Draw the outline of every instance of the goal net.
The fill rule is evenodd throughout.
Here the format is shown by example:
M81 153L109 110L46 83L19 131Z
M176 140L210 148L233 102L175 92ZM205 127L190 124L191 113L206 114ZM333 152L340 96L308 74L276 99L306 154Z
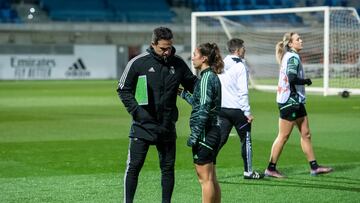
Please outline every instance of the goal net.
M277 63L275 57L275 46L278 41L282 40L284 33L292 31L299 33L302 38L304 48L300 53L306 77L312 78L313 85L307 88L307 92L318 92L325 95L336 94L340 92L347 91L353 94L360 94L360 22L358 14L354 8L334 7L312 7L308 8L271 9L259 10L228 11L206 12L192 12L192 33L191 31L192 51L198 43L213 42L217 43L222 50L223 58L228 52L226 49L226 44L228 40L234 37L244 39L246 50L245 60L249 69L251 86L257 89L264 90L276 90L277 86L279 65Z

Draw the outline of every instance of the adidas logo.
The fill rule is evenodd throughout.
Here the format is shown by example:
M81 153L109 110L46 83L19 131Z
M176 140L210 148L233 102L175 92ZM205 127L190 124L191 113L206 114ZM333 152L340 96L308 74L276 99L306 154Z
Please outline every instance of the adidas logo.
M155 70L152 66L148 71L149 72L155 72Z
M74 64L73 62L73 65L69 67L65 74L68 77L89 77L90 75L90 71L86 70L86 67L81 58L78 58Z

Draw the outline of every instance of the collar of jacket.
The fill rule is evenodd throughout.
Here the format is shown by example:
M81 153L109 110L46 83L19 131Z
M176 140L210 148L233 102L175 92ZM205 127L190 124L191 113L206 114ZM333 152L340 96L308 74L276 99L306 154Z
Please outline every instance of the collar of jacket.
M155 49L151 46L149 46L149 47L146 51L152 55L155 59L162 63L166 63L166 61L164 61L164 59L157 54L156 53L154 50ZM172 46L171 53L167 60L168 63L174 55L175 55L176 51L175 47Z
M291 48L288 50L288 51L292 53L294 53L298 54L298 53L295 49Z
M202 76L205 72L212 71L212 68L210 66L205 69L201 71L200 75Z

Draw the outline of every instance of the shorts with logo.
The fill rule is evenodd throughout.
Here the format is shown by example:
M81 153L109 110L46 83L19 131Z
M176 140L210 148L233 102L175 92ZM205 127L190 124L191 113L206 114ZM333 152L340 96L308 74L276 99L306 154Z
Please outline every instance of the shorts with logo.
M214 126L210 127L205 130L206 135L205 138L205 142L201 141L196 145L192 147L193 158L193 162L196 164L201 165L205 164L210 163L216 164L216 159L218 152L218 147L219 149L221 135L220 134L220 127L218 126Z
M306 108L305 110L305 105L302 103L300 103L297 107L289 106L285 104L278 104L279 112L280 110L280 118L290 121L294 121L299 118L304 117L307 115Z

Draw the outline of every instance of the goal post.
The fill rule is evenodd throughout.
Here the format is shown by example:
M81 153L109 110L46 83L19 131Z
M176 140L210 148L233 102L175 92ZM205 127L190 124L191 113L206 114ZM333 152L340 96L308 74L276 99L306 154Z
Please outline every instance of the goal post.
M272 9L232 11L193 12L191 19L191 47L193 51L196 45L205 42L214 42L218 44L222 52L223 57L228 53L226 49L226 42L233 37L240 38L245 41L246 53L245 58L249 71L251 86L257 89L264 90L271 90L275 91L277 87L279 65L277 63L275 57L275 44L282 39L284 33L292 31L299 33L303 40L304 48L300 53L305 73L305 75L313 80L313 85L307 88L307 92L314 92L321 93L326 96L336 94L340 92L347 91L353 94L360 94L360 21L359 16L354 8L340 7L324 7L315 7Z

